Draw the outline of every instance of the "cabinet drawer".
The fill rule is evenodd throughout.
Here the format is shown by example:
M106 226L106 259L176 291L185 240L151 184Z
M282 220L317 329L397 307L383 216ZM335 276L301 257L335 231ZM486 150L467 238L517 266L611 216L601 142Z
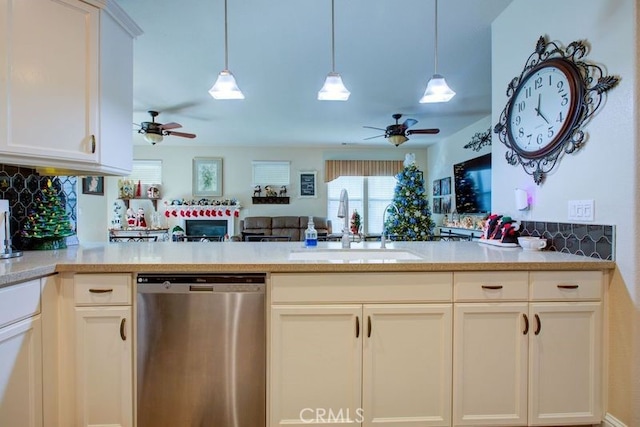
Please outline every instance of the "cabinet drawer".
M40 279L36 279L0 289L0 327L40 313L41 308L40 303L41 292Z
M337 273L325 274L311 273L271 274L271 280L272 288L271 299L273 303L316 303L333 302L358 303L381 302L450 302L452 298L452 273L445 272L435 273Z
M526 301L528 297L528 272L521 271L509 272L466 272L454 273L454 301L458 302L463 301Z
M603 286L603 276L601 272L597 271L546 271L544 272L531 272L530 277L530 299L534 301L600 300L602 298Z
M127 274L78 274L74 276L74 291L76 305L131 305L131 276Z

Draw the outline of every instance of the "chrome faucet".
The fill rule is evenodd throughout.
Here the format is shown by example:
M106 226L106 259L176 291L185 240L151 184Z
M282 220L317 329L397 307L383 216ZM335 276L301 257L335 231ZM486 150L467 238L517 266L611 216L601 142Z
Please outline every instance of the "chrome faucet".
M342 248L350 248L349 227L349 202L348 193L346 189L342 189L340 194L340 198L337 216L339 218L344 218L344 222L341 241L342 243Z
M389 208L393 208L398 216L400 213L398 207L394 204L390 204L385 207L383 214L382 221L382 226L381 245L381 249L382 249L386 248L385 227L385 221L386 215L389 209Z

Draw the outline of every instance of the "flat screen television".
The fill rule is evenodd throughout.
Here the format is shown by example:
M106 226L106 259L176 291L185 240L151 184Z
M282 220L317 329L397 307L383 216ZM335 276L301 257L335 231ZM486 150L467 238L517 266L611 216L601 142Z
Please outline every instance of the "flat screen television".
M457 213L462 214L468 214L489 213L491 210L491 154L488 154L453 165L456 206Z

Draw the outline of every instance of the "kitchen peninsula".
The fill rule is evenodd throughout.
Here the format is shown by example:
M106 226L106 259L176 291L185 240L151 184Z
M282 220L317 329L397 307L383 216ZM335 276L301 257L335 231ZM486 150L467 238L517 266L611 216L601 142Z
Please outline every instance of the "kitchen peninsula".
M378 241L353 244L345 255L339 242L320 242L316 249L303 248L302 243L190 242L88 244L50 252L27 252L22 259L0 263L0 292L27 286L32 295L42 282L42 315L36 310L29 314L40 325L31 330L41 333L43 368L40 381L33 382L43 396L45 426L87 425L86 419L99 424L132 426L135 412L135 383L133 373L137 273L267 273L266 341L268 350L267 427L327 423L318 413L300 412L307 408L322 408L359 425L394 425L412 420L419 426L498 425L575 425L600 422L605 412L605 322L609 274L615 262L555 252L493 247L474 242L391 242L383 252ZM60 423L45 419L53 413ZM74 390L54 395L52 390Z

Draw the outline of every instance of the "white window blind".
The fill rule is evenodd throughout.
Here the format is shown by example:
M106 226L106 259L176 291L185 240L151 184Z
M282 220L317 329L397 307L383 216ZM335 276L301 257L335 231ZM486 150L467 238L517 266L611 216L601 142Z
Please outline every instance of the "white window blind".
M133 165L131 174L127 178L137 183L139 180L141 184L149 185L154 184L158 185L162 184L162 160L133 160Z
M252 161L253 185L266 185L281 186L283 185L290 186L290 162L286 161Z

